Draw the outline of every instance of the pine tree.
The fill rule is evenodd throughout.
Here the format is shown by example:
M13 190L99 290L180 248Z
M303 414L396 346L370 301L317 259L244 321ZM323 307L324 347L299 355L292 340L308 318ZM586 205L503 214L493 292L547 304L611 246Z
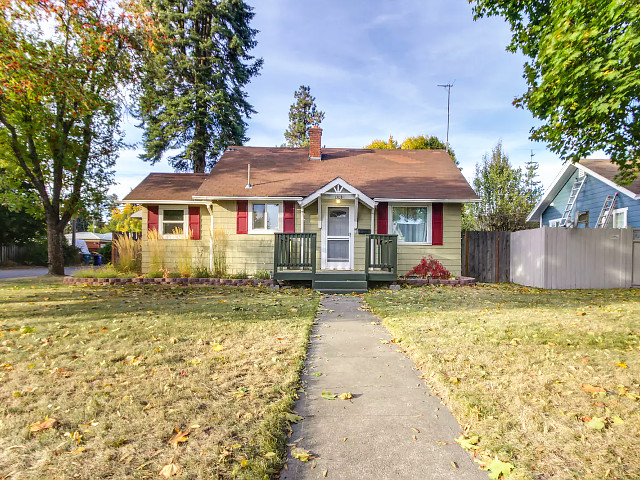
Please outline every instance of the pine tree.
M180 150L169 158L169 162L176 171L204 172L213 166L223 151L230 145L240 145L247 141L245 119L255 112L244 89L252 77L258 74L263 62L248 54L256 45L257 30L250 28L250 22L254 15L251 7L241 0L148 0L152 11L165 33L167 41L162 49L149 55L146 65L137 114L145 130L143 135L144 151L140 158L155 165L168 150Z
M314 97L310 94L310 87L302 85L293 93L296 100L291 106L289 113L289 126L283 135L287 141L286 145L290 147L301 147L308 146L309 140L308 130L313 125L319 125L324 118L324 112L317 110Z

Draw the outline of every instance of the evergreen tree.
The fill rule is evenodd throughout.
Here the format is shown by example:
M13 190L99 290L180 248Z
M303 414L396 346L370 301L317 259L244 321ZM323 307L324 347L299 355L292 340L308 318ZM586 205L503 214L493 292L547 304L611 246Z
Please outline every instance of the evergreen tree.
M318 125L324 120L325 113L317 109L314 98L310 93L310 87L302 85L293 93L296 100L291 106L289 113L289 126L284 134L287 147L301 147L308 146L309 140L308 130L313 125Z
M254 15L251 7L241 0L147 0L167 39L164 46L147 58L137 115L145 129L143 136L144 152L140 158L155 165L168 150L178 150L168 161L176 171L204 172L211 168L229 145L242 145L246 140L247 117L256 112L248 101L244 88L259 71L263 62L248 54L256 45L257 30L250 28L250 22Z
M508 156L503 150L501 142L498 142L490 154L485 154L481 163L477 164L473 183L475 192L480 198L480 203L466 205L464 210L462 223L465 230L480 230L513 231L521 230L526 228L526 217L542 195L542 189L536 178L538 165L534 162L529 162L525 172L520 168L515 168L510 164Z

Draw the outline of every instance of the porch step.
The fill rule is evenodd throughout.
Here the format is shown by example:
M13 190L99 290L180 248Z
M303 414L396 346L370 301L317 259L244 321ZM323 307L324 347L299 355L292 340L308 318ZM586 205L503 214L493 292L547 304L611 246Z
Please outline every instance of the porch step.
M334 279L328 280L318 280L317 276L313 286L315 290L324 293L363 293L367 291L367 287L368 285L366 280Z
M367 280L365 272L355 271L316 271L315 276L315 281L365 281Z

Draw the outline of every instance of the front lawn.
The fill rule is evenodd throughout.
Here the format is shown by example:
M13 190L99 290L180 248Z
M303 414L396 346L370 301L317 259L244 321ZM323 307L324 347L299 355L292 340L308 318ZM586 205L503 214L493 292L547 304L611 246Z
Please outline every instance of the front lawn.
M433 385L467 430L468 446L486 461L497 453L500 460L515 465L509 479L605 479L640 478L640 311L640 290L582 291L546 291L510 285L496 286L484 285L476 287L438 287L405 289L398 291L379 290L366 295L367 301L420 366L428 382Z
M74 287L61 285L57 280L40 280L0 282L0 478L158 478L159 472L176 473L183 478L262 478L277 471L284 457L284 443L288 428L287 413L291 408L308 337L319 299L312 292L247 288L141 287ZM36 433L29 430L50 426Z

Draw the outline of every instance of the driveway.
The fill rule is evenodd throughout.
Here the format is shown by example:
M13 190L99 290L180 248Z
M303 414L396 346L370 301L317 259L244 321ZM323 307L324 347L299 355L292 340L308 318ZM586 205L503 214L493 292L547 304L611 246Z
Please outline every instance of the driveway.
M325 297L312 333L303 380L305 386L294 409L303 418L294 425L290 444L311 454L314 459L303 463L290 452L286 469L281 472L281 480L349 479L404 480L424 479L435 480L485 480L489 477L455 441L463 430L453 416L420 378L420 373L406 356L399 352L377 317L367 311L360 298L345 296ZM331 399L333 395L350 392L353 398L348 400Z
M45 267L36 267L34 268L4 268L0 269L0 279L24 278L31 277L36 277L45 275L48 273L48 269ZM65 272L67 275L71 274L75 271L84 267L65 267Z

